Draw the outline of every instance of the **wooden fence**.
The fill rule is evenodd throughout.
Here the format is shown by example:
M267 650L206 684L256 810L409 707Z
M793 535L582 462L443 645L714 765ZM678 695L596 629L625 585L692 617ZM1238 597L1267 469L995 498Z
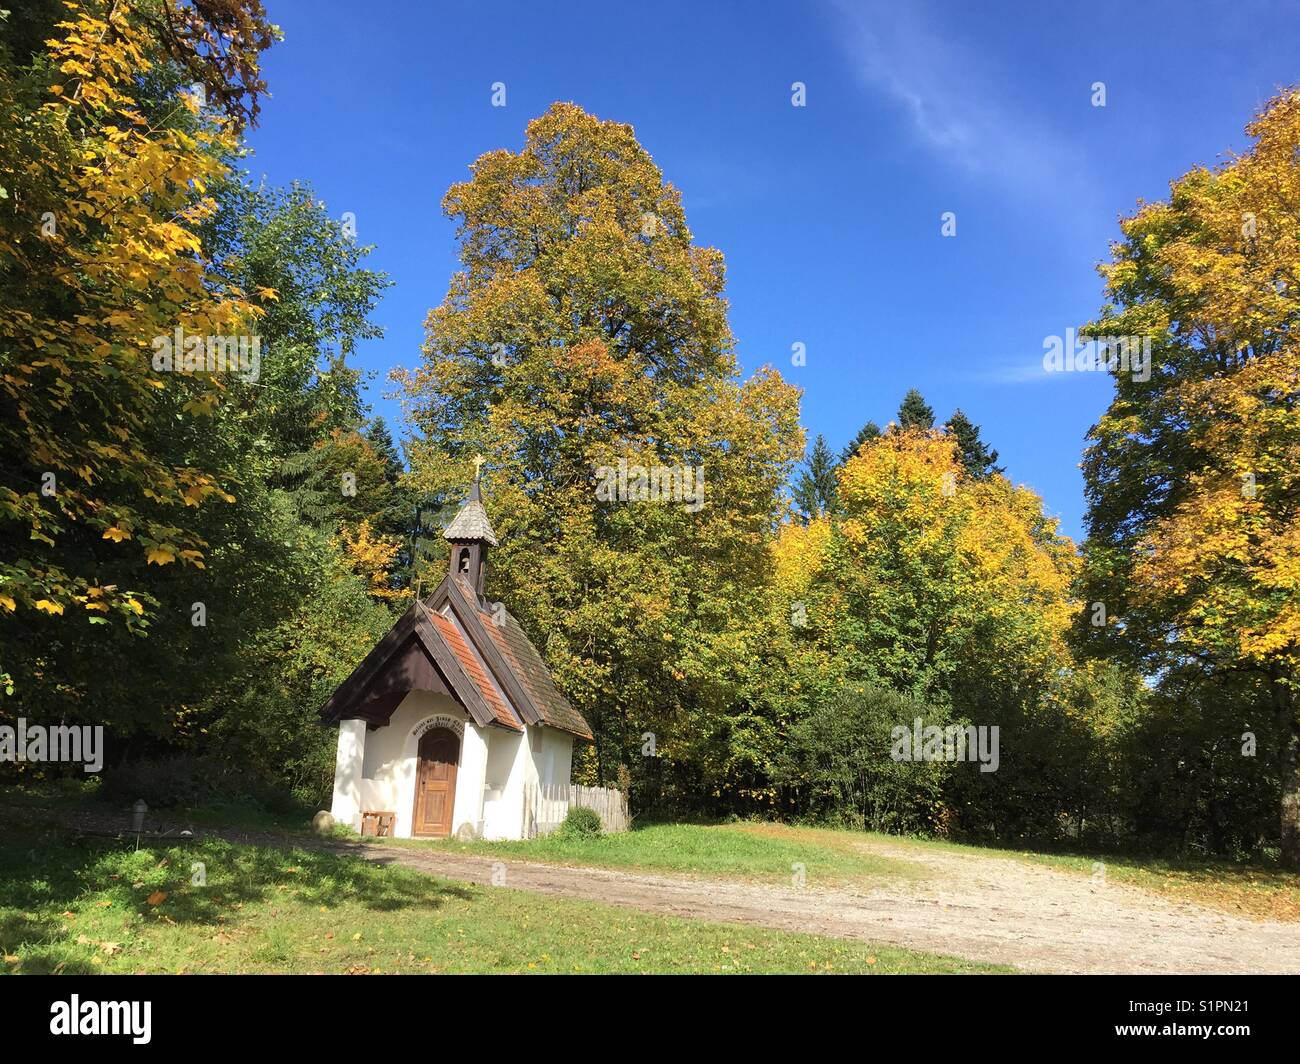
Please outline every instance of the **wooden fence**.
M616 788L589 787L573 784L548 784L532 783L525 787L524 825L526 837L530 838L549 834L561 825L571 807L586 807L598 812L605 832L622 832L628 829L630 818L626 796Z

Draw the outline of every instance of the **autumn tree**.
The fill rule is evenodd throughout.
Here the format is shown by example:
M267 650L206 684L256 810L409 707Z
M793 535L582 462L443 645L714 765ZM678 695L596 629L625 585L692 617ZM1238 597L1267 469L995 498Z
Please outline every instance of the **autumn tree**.
M1058 533L1037 495L998 476L982 479L968 476L953 437L934 430L896 429L864 444L839 471L836 515L785 527L777 546L776 582L792 619L789 695L813 715L860 692L891 690L912 696L919 703L982 725L996 725L1026 753L1018 762L1004 763L991 785L1009 795L1012 785L1042 771L1063 719L1046 701L1053 679L1072 666L1065 638L1074 610L1070 588L1076 566L1073 545ZM978 793L978 806L1011 820L1017 803ZM1042 810L1044 822L1058 815L1058 807Z
M25 7L0 62L5 154L0 213L1 304L14 343L1 353L0 572L0 662L14 683L3 714L106 724L114 753L224 741L235 755L253 746L236 737L304 731L314 695L336 674L324 646L368 641L387 624L388 609L367 595L366 582L387 557L374 533L354 566L336 532L386 513L394 473L367 440L358 377L346 360L359 340L380 335L369 319L385 279L360 265L365 253L304 185L281 191L251 184L239 171L240 128L256 111L256 54L272 34L257 2L217 2L185 5L137 4ZM154 365L155 340L173 338L178 326L186 337L245 335L258 339L261 358L252 373L169 372ZM352 453L357 488L351 496L332 483L338 504L313 523L286 467L297 456L335 449Z
M1296 693L1300 650L1300 350L1294 330L1300 318L1300 247L1294 222L1300 205L1300 92L1291 89L1272 100L1248 126L1251 148L1213 168L1197 167L1172 183L1168 200L1145 205L1122 223L1122 236L1102 270L1108 300L1087 333L1094 338L1126 337L1133 348L1149 341L1153 364L1149 374L1118 364L1112 369L1115 391L1110 407L1090 433L1083 464L1089 506L1086 581L1087 609L1080 633L1093 652L1134 661L1149 674L1173 676L1189 670L1222 682L1253 682L1274 723L1277 740L1260 762L1262 771L1277 771L1281 796L1280 839L1285 860L1300 864L1300 731Z
M558 102L528 126L522 150L492 150L473 163L471 179L449 189L443 207L458 223L461 263L444 300L429 316L423 364L400 378L420 436L409 449L414 487L433 499L463 493L475 453L486 455L490 505L502 545L493 552L488 584L535 636L558 680L596 729L595 775L608 782L621 762L646 767L643 733L655 733L658 759L716 779L746 777L764 742L745 721L745 687L763 652L752 632L785 482L802 449L795 391L770 370L739 380L726 313L722 254L693 242L677 189L667 183L630 128ZM703 496L656 501L596 497L602 470L661 466L702 480Z
M210 468L170 458L174 451L158 445L160 432L194 432L220 401L223 382L216 376L158 372L151 361L157 337L248 334L275 292L245 290L215 273L196 233L217 208L207 189L223 177L239 123L255 108L257 53L271 40L256 1L224 5L219 26L232 17L250 33L224 42L222 59L210 55L213 25L203 23L197 9L125 3L75 5L56 29L49 53L23 65L9 52L0 63L0 137L6 145L0 227L0 325L8 339L0 361L0 543L0 611L78 616L96 624L115 616L138 628L154 603L148 592L113 575L123 559L142 558L154 565L202 566L207 545L195 531L195 511L233 500ZM196 95L179 96L162 119L151 113L155 98L141 93L139 75L188 57L219 107L202 107ZM217 74L229 62L245 72L244 91L233 91ZM176 32L164 41L149 26L162 17Z

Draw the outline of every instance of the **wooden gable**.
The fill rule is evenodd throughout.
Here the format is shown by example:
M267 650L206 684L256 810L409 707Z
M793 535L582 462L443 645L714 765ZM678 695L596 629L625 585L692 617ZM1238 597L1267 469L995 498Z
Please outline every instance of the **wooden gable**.
M318 711L324 721L332 723L342 719L365 719L372 727L387 724L394 710L409 692L419 690L449 695L481 726L496 725L522 731L522 723L486 680L486 676L455 628L432 615L424 602L415 602L411 606Z

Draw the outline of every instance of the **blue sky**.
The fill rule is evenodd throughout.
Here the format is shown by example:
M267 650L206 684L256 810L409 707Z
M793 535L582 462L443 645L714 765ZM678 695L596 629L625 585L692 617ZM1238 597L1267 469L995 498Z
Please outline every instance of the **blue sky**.
M683 198L696 241L724 251L737 355L746 374L769 362L804 389L803 422L838 449L869 419L888 421L908 387L919 387L942 421L958 405L980 426L1013 480L1035 487L1070 536L1081 532L1084 503L1078 465L1084 434L1107 405L1111 386L1105 374L1041 372L1044 340L1090 319L1102 302L1095 266L1135 201L1166 196L1169 179L1245 144L1243 124L1279 87L1300 81L1300 10L1288 3L986 3L936 2L680 3L538 2L357 4L351 0L268 0L269 14L286 36L264 59L270 89L249 167L274 183L309 180L336 217L353 212L361 242L377 245L369 263L394 280L377 315L387 337L364 346L358 364L377 375L369 396L376 411L397 422L398 404L386 398L388 369L417 363L426 312L441 301L456 263L453 224L439 212L442 194L487 149L521 146L524 125L555 100L572 100L600 116L629 123ZM507 107L491 107L492 83L506 83ZM807 106L791 107L791 84L807 85ZM957 236L940 235L946 211L956 212ZM807 365L791 366L794 343L806 345ZM1105 84L1106 107L1092 106L1094 82Z

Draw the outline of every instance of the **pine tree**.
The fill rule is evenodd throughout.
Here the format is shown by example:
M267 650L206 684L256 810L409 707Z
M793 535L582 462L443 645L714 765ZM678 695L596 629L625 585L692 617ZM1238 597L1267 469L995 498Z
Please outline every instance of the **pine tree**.
M863 444L882 435L880 427L873 421L868 421L849 444L842 450L839 459L841 465L854 456Z
M925 401L920 392L915 389L910 389L906 394L898 410L898 424L901 429L931 429L934 424L934 411Z
M817 517L834 509L836 489L835 459L823 435L818 434L796 482L793 494L795 505L807 520Z
M997 466L998 452L990 449L979 437L980 428L969 420L961 410L956 409L945 426L946 431L955 438L961 462L968 476L974 479L987 480L994 476L1005 472L1004 467Z

